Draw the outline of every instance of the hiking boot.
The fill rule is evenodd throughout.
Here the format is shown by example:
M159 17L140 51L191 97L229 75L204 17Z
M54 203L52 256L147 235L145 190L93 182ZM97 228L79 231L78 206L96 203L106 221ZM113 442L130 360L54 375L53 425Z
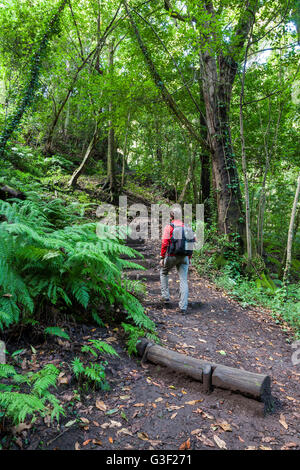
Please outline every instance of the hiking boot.
M189 312L188 313L187 309L182 309L180 308L179 310L182 315L187 315Z

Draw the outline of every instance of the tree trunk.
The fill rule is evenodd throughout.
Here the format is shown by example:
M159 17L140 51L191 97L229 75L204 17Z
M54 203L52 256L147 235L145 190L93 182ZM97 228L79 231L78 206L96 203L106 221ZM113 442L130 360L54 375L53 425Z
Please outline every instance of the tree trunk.
M109 104L109 116L110 116L108 124L109 128L108 135L108 141L107 164L107 177L109 184L110 202L115 202L117 195L116 186L115 163L115 136L114 132L112 116L113 108L112 101ZM112 76L113 70L114 46L114 39L112 39L109 48L109 67L110 73Z
M249 191L248 186L247 163L244 130L244 122L243 111L244 99L245 77L249 46L252 35L253 23L251 29L251 33L249 37L245 53L244 63L243 68L240 98L240 113L239 111L240 127L241 150L242 158L242 168L244 180L245 202L246 226L246 233L247 255L247 266L249 267L252 257L252 247L251 228L250 223L251 217L250 210ZM254 23L254 17L253 20Z
M121 183L121 187L122 189L125 183L125 172L127 160L127 147L128 133L130 121L130 112L128 112L126 129L125 134L124 146L123 150L122 169Z
M204 204L204 219L206 223L211 217L212 212L210 207L211 201L210 203L211 189L211 173L210 168L211 166L209 153L204 149L200 155L201 171L201 178L200 182L201 190L201 203Z
M80 165L74 172L71 178L68 183L68 186L71 187L75 186L79 177L81 174L90 156L96 141L97 137L98 128L97 127L97 122L96 124L94 132L94 133L87 149L84 157Z
M192 175L194 170L195 156L193 152L192 155L190 159L190 163L189 165L187 177L183 188L181 193L177 201L179 204L184 201L185 196L190 183L192 180Z
M242 202L238 176L231 139L229 119L229 111L233 81L236 75L237 65L230 57L219 57L219 77L216 59L207 53L203 53L203 94L206 112L206 118L210 148L212 157L212 166L213 174L216 186L218 221L219 229L221 233L230 234L239 234L241 247L244 243L245 229L242 208Z
M286 284L288 281L290 268L291 264L292 254L292 246L293 240L294 226L296 213L300 190L300 173L299 173L297 182L297 186L294 199L291 215L289 228L286 252L286 263L283 278L283 282Z

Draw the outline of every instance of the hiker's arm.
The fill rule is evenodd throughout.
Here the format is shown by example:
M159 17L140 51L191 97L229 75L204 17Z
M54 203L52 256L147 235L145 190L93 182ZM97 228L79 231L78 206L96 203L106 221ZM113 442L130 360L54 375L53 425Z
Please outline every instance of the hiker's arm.
M170 226L166 226L164 230L163 236L162 238L161 251L160 255L161 259L165 258L169 244L171 236L170 229L171 228Z

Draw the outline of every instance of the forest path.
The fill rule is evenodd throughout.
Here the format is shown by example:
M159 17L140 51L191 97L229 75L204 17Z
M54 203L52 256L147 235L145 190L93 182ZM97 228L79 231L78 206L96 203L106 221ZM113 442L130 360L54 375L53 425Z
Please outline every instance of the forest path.
M147 293L143 302L149 316L157 324L157 332L163 346L188 355L255 372L271 375L272 393L276 404L274 412L264 415L262 403L228 391L216 389L208 395L203 392L202 384L163 367L149 363L141 366L139 358L129 358L121 344L117 329L108 329L104 336L119 352L121 359L110 359L109 378L112 391L87 396L85 402L78 404L78 413L84 419L83 428L72 427L65 432L52 443L50 436L57 436L57 431L50 431L46 439L50 445L44 448L71 449L138 449L173 450L181 448L200 449L296 449L300 449L299 422L300 415L299 404L299 366L293 366L291 360L292 348L286 341L288 336L275 322L269 313L258 308L243 308L212 283L200 277L191 265L189 275L189 288L190 314L183 316L177 312L179 291L178 275L175 269L170 273L170 285L171 303L167 309L160 300L159 263L159 244L149 241L135 247L145 256L143 264L149 268L145 271L130 271L130 278L146 279ZM84 331L95 337L95 328Z

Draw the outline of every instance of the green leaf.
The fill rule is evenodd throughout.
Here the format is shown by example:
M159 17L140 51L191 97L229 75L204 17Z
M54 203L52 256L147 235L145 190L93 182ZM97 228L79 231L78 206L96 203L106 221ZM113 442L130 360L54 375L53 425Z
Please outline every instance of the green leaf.
M48 327L44 329L44 332L47 334L53 335L64 338L68 340L70 340L70 338L68 334L65 331L58 327Z

